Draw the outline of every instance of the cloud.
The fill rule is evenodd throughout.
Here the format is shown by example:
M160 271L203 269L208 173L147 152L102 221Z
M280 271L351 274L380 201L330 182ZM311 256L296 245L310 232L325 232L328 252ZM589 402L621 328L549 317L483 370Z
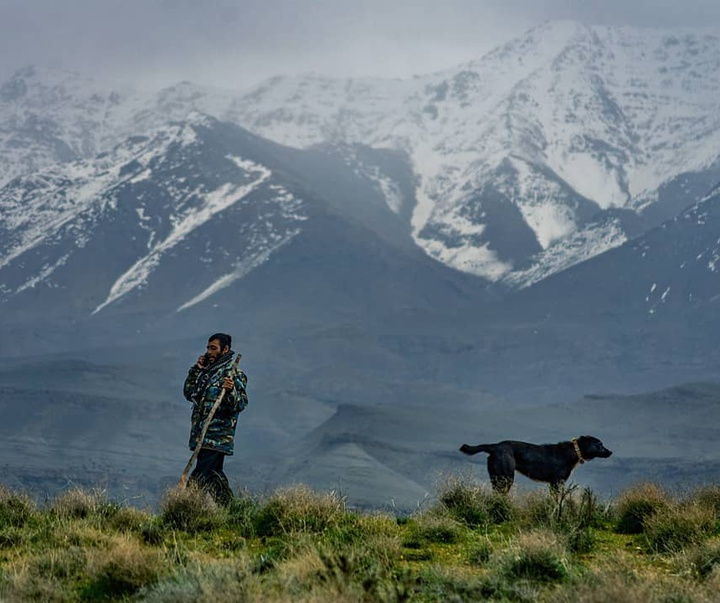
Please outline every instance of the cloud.
M714 0L654 0L651 11L644 2L629 0L367 0L91 0L0 0L0 79L6 79L16 68L29 64L83 71L98 75L164 85L185 79L205 84L245 87L276 74L315 72L331 75L403 77L449 67L477 57L543 20L572 19L590 23L641 26L695 26L720 23L720 4Z

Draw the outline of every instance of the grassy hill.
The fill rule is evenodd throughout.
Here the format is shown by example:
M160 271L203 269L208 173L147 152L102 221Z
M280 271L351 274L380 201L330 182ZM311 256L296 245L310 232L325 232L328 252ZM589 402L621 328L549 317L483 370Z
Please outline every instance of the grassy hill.
M149 601L154 602L253 601L414 601L693 602L716 601L720 578L720 485L705 485L683 493L670 493L653 484L634 485L611 501L602 501L590 490L571 485L553 497L545 489L502 497L461 476L449 475L439 487L434 498L411 514L370 513L351 509L337 492L317 492L301 485L278 490L262 498L245 492L227 508L219 508L201 492L168 490L156 513L113 501L100 491L68 490L40 506L25 494L0 485L0 601Z

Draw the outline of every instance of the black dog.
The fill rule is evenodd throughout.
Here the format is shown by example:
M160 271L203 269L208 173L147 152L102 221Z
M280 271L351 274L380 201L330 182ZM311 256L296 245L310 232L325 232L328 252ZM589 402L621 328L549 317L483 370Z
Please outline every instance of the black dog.
M493 444L483 444L475 446L464 444L460 447L460 452L470 455L485 451L489 454L487 466L493 489L504 494L508 492L514 482L514 472L517 471L533 480L549 483L552 490L557 490L568 478L576 465L595 458L607 458L613 453L606 448L599 439L592 436L581 436L570 441L553 444L537 445L519 441L504 441Z

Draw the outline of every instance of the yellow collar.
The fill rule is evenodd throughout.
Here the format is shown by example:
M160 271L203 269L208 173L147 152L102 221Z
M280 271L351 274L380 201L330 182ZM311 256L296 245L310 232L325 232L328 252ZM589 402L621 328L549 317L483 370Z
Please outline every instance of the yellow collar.
M585 461L582 456L578 443L577 438L572 438L572 440L571 440L578 458L579 464L583 464Z

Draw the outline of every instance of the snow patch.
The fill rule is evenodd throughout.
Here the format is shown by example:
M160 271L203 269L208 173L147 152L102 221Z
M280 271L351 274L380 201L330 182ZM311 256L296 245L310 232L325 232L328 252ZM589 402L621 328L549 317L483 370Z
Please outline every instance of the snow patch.
M467 245L455 248L449 248L439 241L435 240L422 240L421 244L428 255L446 264L468 273L487 278L495 282L512 269L512 264L500 261L495 252L488 248L487 244L480 246Z
M535 233L536 237L542 248L546 249L555 242L571 234L576 228L574 213L570 207L556 200L558 189L557 185L545 183L537 177L527 162L514 157L511 161L517 175L517 194L513 198L525 221Z
M622 189L618 182L616 170L610 169L591 155L584 153L572 153L565 157L562 161L548 165L576 191L581 195L596 202L602 210L616 207L626 207L629 202L629 196Z
M33 288L38 284L45 280L58 268L65 264L70 254L64 254L61 258L51 265L47 265L36 275L27 281L14 292L17 294L29 288Z
M135 176L130 179L129 182L134 184L146 180L150 179L152 175L152 171L150 169L146 169L141 172Z
M527 287L551 275L571 267L594 256L619 246L627 240L627 236L617 223L613 222L607 224L585 228L558 242L532 258L530 267L525 269L512 272L502 279L504 283L517 288Z
M234 271L221 277L199 294L177 308L176 312L181 312L201 302L230 285L267 261L273 253L291 241L301 231L297 229L290 233L278 243L269 248L263 250L243 260Z
M569 208L558 203L554 203L552 199L542 200L535 196L532 201L518 204L524 219L534 232L542 248L546 249L555 242L571 234L576 226L573 214Z
M269 178L272 172L263 166L236 158L238 164L249 170L254 170L260 173L259 177L248 185L235 185L228 183L205 195L203 206L199 209L191 212L179 218L173 226L171 233L163 240L155 244L148 254L140 259L122 275L113 285L106 300L94 309L92 314L96 314L104 308L137 288L145 285L150 275L160 262L164 254L181 242L187 235L210 220L216 214L223 211L249 194Z

